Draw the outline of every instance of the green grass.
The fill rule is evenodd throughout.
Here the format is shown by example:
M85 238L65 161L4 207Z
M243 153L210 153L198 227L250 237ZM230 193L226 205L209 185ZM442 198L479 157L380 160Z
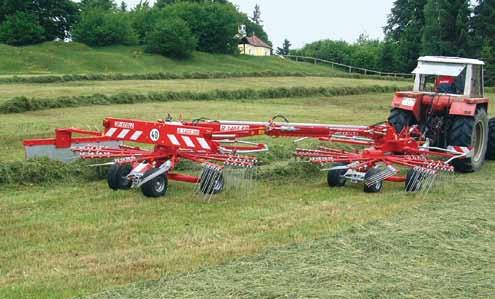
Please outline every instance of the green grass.
M364 225L356 223L351 228L336 231L329 229L326 237L314 240L306 240L295 245L266 250L252 257L242 258L217 266L205 267L192 273L169 275L156 281L149 281L101 293L90 298L293 298L493 298L495 290L495 206L493 201L495 190L493 184L486 185L487 177L492 179L495 166L492 162L480 173L456 177L456 187L444 194L431 194L420 203L413 197L407 198L399 196L394 199L395 204L408 206L389 218L376 220ZM330 197L326 202L329 213L329 222L343 212L334 206L338 200ZM369 200L378 205L389 200L378 197L360 201L366 205ZM354 200L352 196L345 201L350 208Z
M49 42L38 45L23 47L14 47L0 44L0 75L70 74L93 73L141 73L164 72L176 73L199 72L248 72L271 71L283 71L317 73L341 73L328 67L284 60L276 57L259 57L218 55L196 52L191 59L183 60L173 60L157 55L146 54L140 47L117 46L100 48L91 48L79 43L69 43Z
M480 173L458 176L455 180L425 197L402 193L402 184L387 184L383 193L370 196L363 193L360 184L332 190L326 186L324 174L268 177L259 182L256 196L245 199L224 194L208 204L193 196L191 185L171 182L167 198L160 200L145 199L139 191L111 192L104 181L66 180L50 184L0 185L0 235L0 298L64 298L95 293L120 286L125 288L102 295L109 297L128 296L141 298L158 297L199 297L278 297L285 290L299 297L367 296L386 297L459 297L463 294L484 294L493 284L493 253L484 249L494 248L493 227L494 206L488 199L495 197L495 191L492 187L494 166L491 162ZM2 127L0 134L1 163L23 159L21 141L25 138L51 136L56 127L98 128L105 116L154 120L165 118L168 112L189 119L204 116L214 119L267 120L276 114L284 114L291 121L350 124L372 124L386 119L392 97L391 93L355 96L312 98L202 102L186 101L57 109L0 116ZM295 147L288 139L255 138L270 143L277 158ZM159 281L123 287L131 283L150 280Z
M152 92L166 92L170 91L175 92L187 91L196 92L206 92L216 90L226 90L251 89L258 90L277 87L289 88L294 87L343 87L360 86L364 87L375 86L387 86L394 85L405 88L411 84L409 82L401 81L392 82L381 80L336 78L314 77L268 77L265 78L209 79L171 80L150 80L106 81L83 81L62 83L44 84L0 84L0 104L6 100L18 96L25 96L31 98L52 98L64 96L80 96L96 94L100 94L111 95L121 93L131 93L144 94Z

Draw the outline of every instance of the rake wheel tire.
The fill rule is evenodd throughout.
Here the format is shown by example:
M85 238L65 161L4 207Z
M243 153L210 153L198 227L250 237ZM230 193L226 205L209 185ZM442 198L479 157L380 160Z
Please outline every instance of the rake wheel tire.
M132 183L127 177L127 176L133 168L129 164L123 165L117 164L113 164L110 168L108 172L107 177L108 186L113 190L125 190L130 189Z
M423 179L422 175L417 173L415 169L409 169L406 174L405 187L406 192L416 192L421 191L422 187L421 183Z
M486 158L486 159L491 160L495 160L495 118L493 118L489 120L488 129L489 132L487 149Z
M366 183L367 180L377 174L381 172L381 170L377 168L370 168L365 175L364 182L364 192L367 193L380 193L383 187L383 180L380 181L372 185L368 186Z
M456 171L465 173L470 172L474 172L480 169L485 161L488 142L488 117L484 108L478 108L474 117L455 116L449 133L448 140L449 145L457 146L472 147L473 152L473 157L462 159L456 159L452 163Z
M165 195L168 189L168 179L166 175L162 174L147 182L141 186L141 190L144 196L152 198L157 198ZM152 173L159 170L160 169L151 169L145 176L154 174Z
M200 181L200 190L203 194L212 195L218 194L222 192L225 184L223 174L220 174L220 176L216 177L214 181L213 180L207 178L210 178L214 175L215 170L210 169L206 170L202 177L206 178L208 179Z
M405 127L408 127L412 125L416 122L415 118L411 111L408 111L400 109L394 108L396 109L392 109L390 114L388 118L388 122L393 126L396 131L397 134L400 134Z
M338 169L336 170L329 170L327 176L327 182L329 187L342 187L346 184L346 179L342 176L348 171L345 169ZM343 166L348 165L343 163L339 163L334 165L335 166Z

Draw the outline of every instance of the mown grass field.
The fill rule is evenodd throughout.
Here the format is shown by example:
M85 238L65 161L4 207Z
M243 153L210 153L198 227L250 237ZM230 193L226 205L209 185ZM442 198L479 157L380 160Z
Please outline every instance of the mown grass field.
M282 87L286 88L295 87L333 87L366 86L389 86L392 84L401 87L405 87L411 84L406 81L391 82L382 80L338 78L312 77L267 77L265 78L245 78L211 79L167 80L135 80L113 81L81 81L62 83L40 84L22 84L18 83L10 84L0 84L0 103L17 96L23 96L31 98L55 98L65 96L81 96L97 94L101 94L110 95L122 93L144 94L152 92L162 92L167 91L178 92L182 91L201 92L205 92L215 90L227 90L250 89L258 90L276 87Z
M259 57L218 55L196 52L191 59L183 60L172 60L159 55L146 54L141 47L118 46L98 48L91 48L82 44L74 43L46 42L40 45L21 47L13 47L5 45L0 45L0 75L70 74L95 73L142 73L165 72L179 73L198 72L234 72L284 71L316 73L337 73L328 66L324 66L293 62L274 57Z
M221 195L208 204L194 196L191 185L171 182L167 197L160 200L145 199L139 191L111 192L104 181L81 181L68 178L57 183L37 185L24 184L0 186L0 210L5 217L0 218L0 298L63 298L111 290L98 296L111 298L118 297L150 298L157 297L278 297L287 295L298 297L463 297L489 295L495 291L492 285L494 257L489 249L495 246L493 219L495 213L493 181L494 164L490 163L478 174L456 176L456 183L450 183L426 196L405 194L401 184L387 184L383 193L371 196L363 193L360 185L331 190L326 186L324 174L303 171L283 159L276 165L287 170L290 175L277 175L258 182L257 195L248 199ZM0 148L3 152L0 163L22 159L23 152L20 142L25 138L51 135L54 128L72 126L87 128L99 127L102 119L107 116L155 120L163 118L169 113L189 119L200 117L219 119L269 120L274 114L283 114L292 121L352 124L371 124L387 119L392 94L373 94L356 96L259 100L194 102L186 101L57 109L1 116ZM295 146L288 140L259 138L272 144L272 155L285 158ZM127 284L151 280L155 282Z

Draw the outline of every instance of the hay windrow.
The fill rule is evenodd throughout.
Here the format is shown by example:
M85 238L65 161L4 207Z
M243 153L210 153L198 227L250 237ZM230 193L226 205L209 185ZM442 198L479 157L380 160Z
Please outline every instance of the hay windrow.
M216 90L205 92L192 92L188 91L174 92L170 91L164 92L154 92L146 94L130 93L124 93L112 95L99 94L95 94L87 96L73 96L50 98L40 98L16 97L6 101L0 105L0 113L18 113L58 108L78 107L96 105L130 104L152 102L164 102L182 100L207 101L210 100L259 100L264 99L287 98L329 96L338 96L355 95L371 93L384 93L398 91L399 87L395 85L385 86L376 86L334 87L319 87L309 88L305 87L277 88L271 88L258 90L250 89L226 90Z
M38 83L42 84L81 81L111 81L134 80L167 80L190 79L216 79L239 78L262 77L321 77L338 78L361 79L369 79L393 81L411 81L407 78L387 76L368 75L347 73L313 73L301 72L279 71L261 71L259 72L205 72L173 73L162 72L154 73L137 73L133 74L113 73L100 73L78 74L54 75L24 76L13 76L0 78L0 84L4 83Z

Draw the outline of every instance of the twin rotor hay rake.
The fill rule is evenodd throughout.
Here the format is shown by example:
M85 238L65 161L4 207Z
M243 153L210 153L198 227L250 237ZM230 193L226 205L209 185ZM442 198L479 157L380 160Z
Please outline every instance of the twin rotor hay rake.
M216 132L209 127L193 126L177 122L162 121L152 122L128 119L106 118L103 122L104 132L82 130L73 128L56 130L56 137L51 139L24 140L27 158L45 156L66 162L77 158L88 159L111 159L115 161L99 165L111 164L108 174L108 184L111 189L117 190L121 189L140 188L145 196L152 197L164 196L168 188L168 180L172 180L196 184L195 190L208 198L223 191L226 179L223 174L230 169L235 169L236 173L242 173L242 178L251 178L257 164L256 157L246 155L268 151L266 144L255 144L237 139L243 136L257 135L255 131L231 131L227 134ZM181 160L188 160L204 166L199 176L178 173L174 170ZM152 149L146 149L125 145L124 142L148 144ZM237 184L245 183L249 184L248 180L236 180ZM82 135L86 137L73 137L73 134Z
M154 197L164 196L168 188L168 179L196 184L195 192L203 195L208 199L224 190L226 185L237 190L250 191L256 174L257 158L250 155L268 150L268 145L243 141L242 138L264 135L275 137L297 138L296 143L308 138L323 142L340 143L362 147L353 151L324 147L316 149L295 149L295 157L319 165L328 171L327 181L330 187L342 187L348 181L355 183L363 183L365 193L381 192L384 181L405 183L405 190L411 192L430 190L439 174L453 172L454 168L449 164L454 160L469 157L471 150L465 147L450 147L446 149L430 147L416 126L408 127L398 134L389 123L366 126L353 126L278 122L214 121L203 119L190 122L159 121L153 122L128 119L105 118L103 132L74 129L56 129L56 138L29 140L24 141L27 157L48 156L54 159L69 161L76 158L89 159L113 159L111 165L108 175L108 186L114 190L134 188L140 188L145 196ZM175 169L181 160L187 160L203 166L198 176L177 173ZM127 145L123 142L147 144L153 148L147 149ZM76 133L87 137L72 137Z
M417 126L408 127L398 134L390 124L386 123L369 126L354 126L294 123L260 122L206 121L189 123L193 125L211 128L221 132L235 131L260 132L273 137L288 137L297 138L296 143L309 138L331 143L341 143L362 147L353 151L347 151L335 148L323 147L316 149L306 149L298 148L294 153L296 157L309 162L323 166L333 165L323 170L328 170L327 182L330 187L343 187L347 181L364 184L364 191L370 193L381 192L384 181L405 183L405 190L409 192L427 192L431 189L439 175L453 173L455 168L451 165L452 160L468 158L472 153L468 147L452 146L446 149L429 146L428 140L423 138ZM400 168L405 168L401 174Z

